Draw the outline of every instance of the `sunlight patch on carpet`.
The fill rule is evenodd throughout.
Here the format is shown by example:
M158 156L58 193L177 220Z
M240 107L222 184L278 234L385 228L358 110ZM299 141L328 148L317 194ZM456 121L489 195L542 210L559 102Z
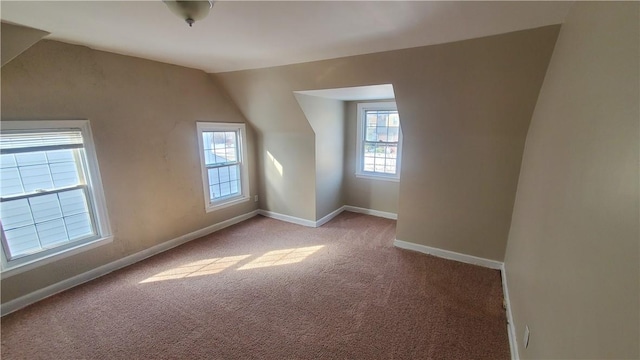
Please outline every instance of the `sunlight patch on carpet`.
M268 252L256 259L237 269L242 270L267 267L298 263L302 261L317 251L324 247L324 245L315 246L307 247L278 250Z
M248 258L253 255L239 255L220 258L206 259L190 263L164 271L142 281L139 283L146 283L167 280L178 279L215 274L220 272L234 265L243 260Z

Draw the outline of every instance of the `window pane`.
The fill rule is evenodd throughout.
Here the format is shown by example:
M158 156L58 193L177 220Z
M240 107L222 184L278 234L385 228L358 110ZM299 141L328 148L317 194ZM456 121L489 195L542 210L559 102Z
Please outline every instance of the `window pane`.
M237 160L237 136L235 132L225 132L226 144L226 161L229 162L236 162Z
M400 125L399 115L398 115L397 111L393 112L390 112L389 119L389 126L392 127L399 127Z
M11 154L2 154L4 155L0 155L0 168L15 167L17 167L16 158L15 160L15 155Z
M13 257L33 252L41 249L38 239L35 226L33 225L9 230L5 230L5 236L9 249L9 254Z
M377 133L377 140L380 141L384 142L388 141L387 138L387 127L378 127L376 131Z
M47 164L47 160L45 152L34 152L32 153L25 153L15 154L18 166L27 166L32 165Z
M219 177L220 183L227 182L230 180L229 167L222 167L220 168L219 169Z
M88 212L66 217L64 219L69 237L72 241L78 239L84 238L95 234L92 225L90 217Z
M387 147L387 158L391 158L396 159L397 157L397 145L390 145L388 146ZM395 163L395 160L394 161Z
M70 162L75 163L74 150L70 149L65 149L61 150L55 150L46 152L49 163Z
M229 182L224 182L220 184L220 195L221 197L228 196L231 194Z
M377 126L380 127L387 127L388 125L388 112L384 111L380 111L377 115Z
M22 194L24 191L22 183L18 169L14 167L15 168L6 168L0 169L0 196L6 196Z
M50 165L52 180L53 178L54 186L57 188L72 186L79 184L79 180L77 168L75 162L61 162L57 163L54 163Z
M34 165L30 166L20 167L19 170L22 180L25 192L27 193L42 189L46 190L49 189L53 189L53 184L52 179L50 174L50 170L48 165Z
M217 185L211 185L210 188L210 199L213 200L214 200L220 197L220 186L216 184Z
M231 194L235 194L239 193L240 185L238 180L230 182Z
M392 142L398 142L399 140L399 128L395 127L389 127L388 130L388 136L387 141Z
M29 199L29 204L30 204L33 217L36 223L40 223L54 219L58 219L62 217L62 212L60 208L60 203L59 203L57 194L52 194L48 195L38 196Z
M377 122L377 117L376 112L367 111L366 114L366 126L369 127L375 127Z
M36 225L37 232L40 240L41 246L44 248L50 248L61 243L69 241L68 239L64 223L62 219L58 219L54 220L41 223Z
M214 149L225 149L226 139L224 132L215 132L213 133L214 145Z
M63 215L66 217L69 216L82 213L88 213L88 205L86 200L86 196L84 191L80 189L76 190L62 192L58 194Z
M238 180L239 178L239 169L240 169L239 165L231 165L233 166L229 166L230 178L230 180Z
M20 200L5 201L0 203L0 216L5 231L11 229L33 224L34 222L32 216L30 207L27 199L18 199Z
M368 141L375 142L379 139L377 139L377 134L376 127L367 127L366 130L366 136L365 141Z

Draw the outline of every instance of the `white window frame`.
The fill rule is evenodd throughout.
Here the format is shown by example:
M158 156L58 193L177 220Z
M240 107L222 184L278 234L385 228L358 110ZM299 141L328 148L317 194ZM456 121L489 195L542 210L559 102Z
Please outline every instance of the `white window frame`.
M402 146L403 138L402 133L401 118L400 123L398 142L398 147L396 161L396 174L385 174L367 171L364 170L364 158L365 128L366 124L365 115L366 111L371 110L393 110L397 111L397 104L393 101L383 101L385 102L357 103L357 130L356 153L356 171L355 176L359 178L399 182L401 170Z
M213 211L251 200L250 199L249 177L247 161L247 156L246 125L242 123L197 122L198 152L199 152L201 169L203 190L205 209L207 213ZM237 133L238 149L238 162L240 165L240 177L241 185L240 194L215 201L210 200L208 173L204 155L203 132L225 132L233 131Z
M98 238L93 237L86 240L80 240L58 247L10 260L7 255L5 247L6 241L4 233L0 225L0 234L2 238L0 270L2 279L64 258L112 242L113 238L109 222L107 208L96 153L89 121L85 120L25 120L21 121L1 121L1 131L20 131L29 132L66 130L71 129L80 130L83 138L84 160L87 174L85 179L88 190L88 203Z

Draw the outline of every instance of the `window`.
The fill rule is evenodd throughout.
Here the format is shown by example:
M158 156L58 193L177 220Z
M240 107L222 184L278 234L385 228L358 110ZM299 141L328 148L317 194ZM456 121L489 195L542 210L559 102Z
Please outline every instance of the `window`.
M103 193L88 120L70 121L3 121L0 136L0 210L2 253L2 270L38 263L45 259L56 258L63 253L74 253L81 248L87 248L91 244L100 244L111 239Z
M245 124L197 122L199 149L201 161L205 206L207 212L249 200L249 190L248 171L245 158L246 150L246 133Z
M402 143L402 135L399 116L395 102L382 102L380 103L359 103L357 114L358 119L356 175L357 177L399 181Z

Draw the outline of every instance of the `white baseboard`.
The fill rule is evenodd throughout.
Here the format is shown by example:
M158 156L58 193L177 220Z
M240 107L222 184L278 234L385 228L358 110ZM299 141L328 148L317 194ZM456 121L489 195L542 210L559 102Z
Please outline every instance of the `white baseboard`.
M509 340L510 350L512 360L519 360L519 353L515 328L515 325L513 319L507 282L506 269L504 263L501 268L501 273L503 289L507 320L507 328Z
M218 223L173 239L99 267L89 271L38 290L5 303L0 306L0 315L3 316L18 310L36 302L102 276L173 248L188 242L207 235L256 216L259 212L256 210Z
M375 210L345 205L316 221L313 221L266 210L258 210L259 215L283 221L308 227L319 227L325 224L344 211L348 211L397 220L397 214Z
M278 213L266 210L258 210L258 214L271 218L278 220L287 222L304 226L309 227L316 227L316 222L309 220L296 217L288 215Z
M345 206L343 206L339 208L330 213L319 220L315 222L315 227L320 227L334 218L345 210Z
M405 249L420 252L447 259L480 266L493 269L500 270L504 264L498 261L477 257L470 255L455 252L413 243L396 239L394 242L394 246Z
M365 214L389 219L397 220L397 214L394 213L381 211L353 206L346 205L342 208L346 211Z

